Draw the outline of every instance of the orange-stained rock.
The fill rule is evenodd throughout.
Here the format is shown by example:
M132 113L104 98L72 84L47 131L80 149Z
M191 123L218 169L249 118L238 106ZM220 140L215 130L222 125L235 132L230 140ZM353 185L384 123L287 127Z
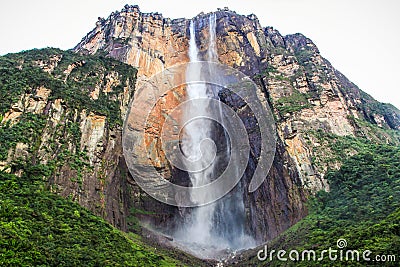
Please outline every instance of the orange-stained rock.
M217 37L216 44L219 62L238 69L254 80L258 84L257 95L262 105L270 105L274 111L277 121L278 148L273 166L265 182L255 193L244 196L253 232L262 239L271 239L301 219L307 212L304 202L309 194L321 189L329 190L328 183L323 179L328 166L318 167L311 159L316 156L313 148L320 145L315 139L311 142L306 141L309 131L320 130L341 136L355 136L359 130L354 118L372 120L379 126L400 130L400 115L394 110L381 114L375 114L366 102L374 106L377 102L364 96L361 91L321 56L318 49L311 40L300 34L283 36L276 30L271 27L262 27L254 15L243 16L227 9L220 9L216 12L217 22ZM93 30L74 48L76 52L94 54L101 50L110 56L138 68L138 84L149 79L153 75L171 66L188 62L189 19L170 20L157 13L143 13L135 6L127 6L120 12L113 13L106 19L99 20ZM149 115L145 131L145 146L154 159L150 164L164 170L168 175L172 174L161 148L160 133L168 113L184 99L184 88L177 88L176 94L171 91L161 97ZM206 61L209 37L208 14L201 13L193 19L197 28L197 42L201 58ZM249 164L254 167L257 161L256 156L262 140L255 134L251 139L252 149ZM285 99L293 101L290 105L298 107L283 114L279 111L280 102ZM146 115L143 103L138 103L135 112L140 118ZM223 100L230 106L237 104L227 95ZM249 119L245 109L237 111L244 120ZM150 209L160 211L164 206L153 204ZM296 98L299 94L305 103L296 103ZM128 125L138 130L139 125L130 125L128 120ZM148 158L143 158L143 164L148 164ZM136 91L134 95L149 93Z

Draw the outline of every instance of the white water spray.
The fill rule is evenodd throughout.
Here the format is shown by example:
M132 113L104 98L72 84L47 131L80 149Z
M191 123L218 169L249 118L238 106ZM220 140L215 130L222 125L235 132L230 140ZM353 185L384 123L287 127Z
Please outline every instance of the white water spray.
M193 187L201 186L211 182L214 166L209 164L213 159L211 133L211 121L205 118L199 118L188 123L184 128L185 136L182 146L183 152L193 164L196 164L195 169L202 171L188 173ZM205 244L211 239L212 219L214 209L214 205L210 204L206 206L197 208L193 210L191 219L187 228L186 232L190 233L192 242L200 244ZM207 89L206 85L202 83L189 83L195 81L201 81L201 71L196 64L189 66L186 72L186 80L188 81L187 94L188 100L193 100L203 98L208 98ZM199 61L196 41L194 21L191 21L190 28L190 33L189 54L190 62L195 62ZM185 110L186 119L191 120L199 110L203 114L207 114L209 111L207 106L195 101L191 101L189 108ZM206 197L203 195L198 195L193 192L190 196L192 201L200 203ZM202 147L202 152L200 149L200 144ZM212 194L212 192L207 193Z
M253 239L245 234L245 214L243 200L243 191L239 183L236 188L225 197L213 203L192 209L190 215L186 220L185 224L175 235L176 239L196 255L207 258L215 258L219 251L235 250L250 247L254 245ZM231 153L228 134L223 131L225 144L220 147L224 150L217 157L212 153L214 144L212 140L213 134L216 130L215 125L208 119L196 119L191 121L184 126L184 136L182 144L182 150L185 155L192 163L197 164L196 169L202 171L194 172L189 172L189 177L193 187L201 186L211 182L221 166L221 162L229 160ZM205 75L216 75L213 64L209 64L208 70L199 69L200 65L190 64L186 71L187 91L188 100L204 98L214 98L219 99L218 93L220 89L215 85L207 85L203 83L193 83L193 81L202 81ZM216 44L216 14L211 14L208 21L209 29L209 40L206 58L209 62L218 62L218 56ZM224 119L221 103L218 110L212 110L202 102L190 101L190 106L184 111L185 121L190 120L199 110L203 114L211 114L211 112L219 114L223 125ZM192 20L190 24L189 57L191 63L200 61L196 40L196 22ZM193 202L204 203L205 195L200 195L192 192L190 197ZM212 190L206 194L213 194Z

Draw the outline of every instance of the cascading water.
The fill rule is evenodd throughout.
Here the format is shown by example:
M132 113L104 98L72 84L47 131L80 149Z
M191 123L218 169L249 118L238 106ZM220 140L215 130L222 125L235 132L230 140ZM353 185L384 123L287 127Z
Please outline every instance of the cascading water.
M239 183L230 193L217 201L204 206L193 208L185 220L184 224L175 234L175 239L196 255L207 258L215 258L218 252L248 248L254 245L254 240L246 234L246 220L242 187ZM184 138L182 142L182 151L189 160L196 161L198 172L189 172L189 177L193 187L197 187L209 183L214 179L220 168L224 168L231 155L229 136L224 129L207 119L196 119L191 121L184 126ZM208 70L201 69L195 64L190 64L186 71L186 78L188 82L187 93L188 100L203 98L219 98L218 94L220 89L217 85L207 85L203 83L190 83L190 81L200 81L204 75L217 75L213 68L214 64L208 64ZM216 43L216 14L211 14L208 19L209 35L208 50L205 59L210 62L218 62L218 57ZM220 105L218 110L212 110L202 102L190 101L189 107L185 112L186 120L192 118L195 110L201 110L203 114L219 114L222 125L225 119ZM189 57L191 63L202 60L196 43L196 21L192 20L190 25ZM217 158L213 159L215 155L211 153L213 142L202 142L205 140L211 140L215 143L226 143L219 146ZM193 202L201 202L205 195L197 195L193 192L190 197ZM222 77L213 77L213 81L224 78ZM206 192L212 195L213 192ZM216 137L219 137L217 142Z
M211 139L211 122L205 118L192 121L184 126L185 136L182 146L183 153L194 163L200 165L194 168L203 171L188 173L193 187L203 186L211 181L213 170L213 166L208 164L214 156L211 152L211 142L202 142L203 152L200 149L200 143L205 140ZM191 240L196 243L202 244L211 238L212 221L212 217L215 205L211 204L194 210L189 225L186 230L190 232L192 236ZM192 100L202 98L208 98L207 89L206 85L201 83L189 83L187 89L188 100ZM195 29L194 22L191 20L190 29L190 35L189 54L190 62L195 62L199 61L195 35ZM184 115L190 120L196 110L202 110L203 115L209 112L208 107L196 101L191 101L189 106ZM190 65L186 71L186 81L200 81L201 77L201 71L197 65ZM190 196L193 203L200 202L204 196L193 193Z

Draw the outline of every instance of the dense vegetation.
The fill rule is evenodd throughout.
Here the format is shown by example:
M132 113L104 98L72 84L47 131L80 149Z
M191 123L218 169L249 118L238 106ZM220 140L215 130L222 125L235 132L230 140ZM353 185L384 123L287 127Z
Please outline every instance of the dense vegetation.
M52 100L59 98L64 100L66 106L73 109L92 111L98 114L107 116L108 120L111 125L116 124L122 125L117 95L121 93L126 85L125 82L129 80L133 83L136 76L136 70L130 66L112 59L100 56L84 56L68 51L64 51L54 48L40 49L36 49L14 54L10 54L0 57L0 113L3 114L9 110L12 104L16 103L20 99L21 95L33 93L38 87L44 87L51 90L49 99ZM106 76L113 72L118 73L119 79L122 83L112 85L112 91L104 93L101 89L97 100L93 100L89 95L96 87L101 87L105 86ZM54 64L54 69L49 73L43 70L41 66L49 66ZM55 57L60 57L60 61Z
M283 249L287 251L296 250L301 252L305 250L315 250L318 259L322 251L330 248L339 250L336 243L338 239L346 239L347 245L342 251L355 250L360 251L360 261L343 258L342 261L330 261L327 253L322 261L312 261L286 262L287 265L306 266L361 266L377 264L376 262L367 262L362 260L362 251L369 250L373 253L368 257L374 261L376 255L395 255L397 261L388 261L383 264L387 266L398 266L400 246L400 147L371 144L362 148L357 154L345 160L339 170L330 172L326 175L330 185L330 193L322 191L309 201L309 216L271 242L269 251ZM282 261L277 260L276 255L273 262L262 262L261 265L267 264L273 266L282 266ZM251 263L260 265L258 259L252 258Z
M17 143L28 143L32 140L37 140L41 133L38 129L42 129L46 125L46 121L44 117L40 115L29 113L21 115L19 122L13 125L10 124L10 121L8 121L0 127L0 138L1 142L0 153L0 161L3 161L7 159L9 149L15 147Z
M314 205L311 209L316 211L322 210L329 214L331 217L350 222L371 220L378 221L397 209L400 208L400 149L387 146L374 146L361 152L348 159L341 167L338 171L328 173L327 178L330 184L331 192L320 192L313 201Z
M348 136L340 136L320 130L316 131L308 131L304 136L307 143L313 150L312 164L320 173L324 173L331 169L337 169L345 159L362 151L370 150L371 145L378 145L382 143L387 143L387 145L398 147L400 144L400 131L385 129L361 120L356 120L355 122L358 126L356 134L360 137Z
M144 243L139 236L123 233L89 211L69 199L65 199L51 192L52 188L47 181L59 173L60 168L67 166L77 175L70 180L80 186L83 171L90 171L91 166L85 151L80 149L81 133L79 115L84 110L108 117L107 125L109 129L122 126L119 95L127 84L121 83L111 84L111 89L107 94L100 91L98 100L92 99L89 95L98 85L101 89L106 87L107 75L116 75L120 81L134 83L136 70L127 65L108 58L93 56L83 56L71 52L52 49L32 50L0 57L0 162L7 164L0 167L0 266L182 266L181 262L171 259L166 253ZM47 103L52 104L55 99L62 99L62 105L66 111L59 119L59 123L54 123L52 115L46 111L34 113L28 109L24 99L35 99L35 93L41 86L51 90ZM13 111L20 112L16 120L3 120L4 117L19 100L22 104ZM49 74L45 68L54 64L54 68ZM20 143L20 152L13 151L16 147ZM75 64L75 69L68 68ZM171 250L168 255L175 255Z
M82 150L80 144L81 134L80 125L81 119L79 115L85 110L86 115L92 113L105 116L107 120L107 125L109 129L122 126L121 112L122 100L120 96L124 91L126 86L133 87L136 75L136 70L130 66L112 59L100 56L84 56L72 52L51 48L37 49L14 54L10 54L0 57L0 122L9 111L19 114L16 120L4 120L0 126L0 161L8 161L8 167L16 171L26 165L35 165L45 159L49 168L53 173L62 166L67 165L77 174L72 179L80 185L83 171L89 167L86 151ZM33 100L41 100L36 94L40 87L51 90L47 100L46 106L42 112L33 112L29 103ZM61 100L62 108L67 111L60 115L59 122L52 121L51 107L57 99ZM22 144L24 150L22 155L11 153L13 157L9 158L10 149L14 149L17 144ZM94 99L89 95L98 88L98 98ZM47 140L43 140L43 135L47 136Z
M131 239L125 234L114 228L102 219L94 215L74 202L62 198L46 190L42 177L48 175L48 166L39 165L26 169L22 177L0 172L0 266L175 266L180 264L165 256L156 255L154 248L143 245L139 240Z
M120 81L128 82L135 77L136 70L125 64L100 56L84 56L51 48L7 55L0 58L0 122L14 103L21 101L21 96L33 95L38 88L43 86L51 90L49 102L62 98L64 108L74 110L54 126L47 114L34 114L23 109L15 122L4 122L0 124L0 162L9 159L9 151L21 143L26 145L26 153L12 159L7 168L20 176L0 171L0 266L173 266L181 264L164 255L173 255L172 250L167 254L144 244L137 235L122 233L92 213L73 202L51 193L46 182L61 166L68 165L76 174L74 180L79 186L83 172L91 168L85 151L79 149L81 135L79 121L75 117L83 110L106 116L109 129L122 126L119 95L124 89L125 83L113 84L110 92L99 91L99 97L95 100L88 95L99 86L104 88L107 75L116 72ZM301 250L314 249L319 252L330 247L335 248L337 239L346 238L349 249L370 250L375 254L397 254L400 249L400 147L400 136L398 132L383 129L366 122L352 118L358 130L357 137L341 137L321 131L313 131L304 135L308 142L317 143L321 146L314 146L313 164L323 172L328 169L332 169L327 175L331 191L318 193L309 203L310 215L272 242L271 249ZM281 116L310 107L308 100L310 96L294 90L292 94L273 103ZM62 56L49 74L41 66L49 66L55 55ZM321 262L298 262L302 266L321 265L331 266L332 262L326 260ZM365 265L365 262L335 262L335 265ZM40 164L41 149L49 156L45 165ZM284 79L271 66L266 72L272 73L275 79ZM306 62L310 54L298 54L301 63ZM136 231L139 226L136 218L132 217L132 230ZM42 139L44 128L50 137L43 146ZM261 263L252 255L251 266ZM132 216L143 211L132 210ZM77 65L68 73L68 66ZM379 145L383 139L388 145ZM368 131L368 138L361 138ZM282 261L271 264L281 265Z

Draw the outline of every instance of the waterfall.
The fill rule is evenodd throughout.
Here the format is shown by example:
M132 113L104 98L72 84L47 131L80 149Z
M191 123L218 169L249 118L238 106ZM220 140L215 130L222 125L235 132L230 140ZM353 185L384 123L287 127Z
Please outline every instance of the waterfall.
M216 44L216 14L214 13L209 16L209 40L208 57L208 61L214 62L218 62L218 56Z
M254 246L254 240L246 234L246 219L243 198L244 191L240 183L229 193L217 201L204 206L193 208L185 220L184 224L174 236L195 254L204 257L215 257L217 251L235 250ZM184 126L184 137L182 141L182 150L185 156L197 164L196 169L203 171L188 173L193 187L207 184L217 178L217 173L225 166L231 155L229 136L222 127L207 119L196 119L191 121ZM195 64L190 64L186 71L187 91L188 100L203 98L212 98L219 99L219 86L200 83L190 83L190 81L200 81L204 75L215 75L213 68L216 64L208 64L208 70L201 69ZM216 14L211 14L208 18L209 33L208 48L206 58L209 62L218 62L218 56L216 42ZM227 121L224 117L220 101L219 110L213 110L203 104L196 104L196 101L191 101L184 113L185 121L193 117L197 110L201 110L203 114L219 114L222 124ZM196 41L196 21L192 20L190 24L189 57L191 63L203 60L200 56ZM206 196L193 193L189 196L193 202L200 202ZM219 148L215 159L211 151L214 144ZM204 140L213 140L213 142L204 142ZM217 81L224 77L217 77ZM212 190L206 194L213 194Z
M202 171L188 173L193 187L201 186L211 182L214 166L207 164L212 160L213 156L211 153L211 142L202 142L203 141L211 138L211 122L206 119L196 119L185 125L184 130L185 134L182 146L183 152L193 164L198 164L195 168ZM187 230L192 235L191 240L196 243L202 244L207 242L211 238L212 220L215 205L211 204L206 206L197 208L192 212L192 216L190 224ZM200 81L201 77L201 71L197 65L190 65L186 72L186 80L188 81L187 92L188 100L193 100L201 98L208 98L207 89L206 85L201 83L197 84L189 81ZM198 54L199 54L196 42L194 21L191 21L190 28L189 54L190 62L195 62L199 61ZM209 111L207 106L202 105L195 101L191 101L188 108L185 112L184 116L189 120L194 117L195 111L200 109L204 115ZM204 195L197 195L193 192L190 196L193 202L200 202L204 197ZM203 154L200 148L201 142L203 147Z

